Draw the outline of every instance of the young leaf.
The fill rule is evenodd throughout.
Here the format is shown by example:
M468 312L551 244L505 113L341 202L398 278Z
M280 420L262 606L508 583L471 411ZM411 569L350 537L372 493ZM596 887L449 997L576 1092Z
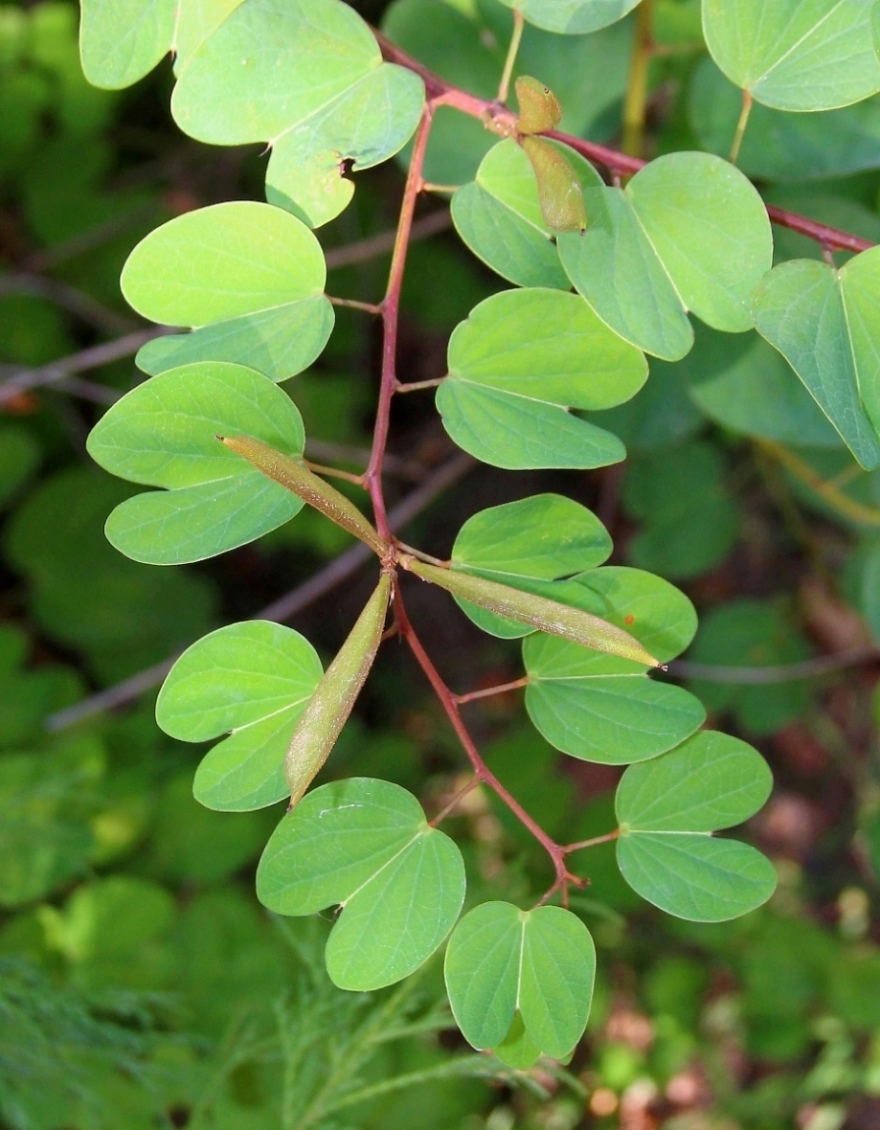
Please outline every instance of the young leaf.
M442 943L460 913L465 893L464 865L458 848L446 835L430 827L416 798L398 786L384 781L356 778L324 785L308 794L280 823L266 847L257 870L257 896L271 910L284 915L310 915L340 903L342 907L326 946L327 969L333 982L341 988L367 992L394 983L418 969Z
M497 1048L519 1034L511 1031L518 1012L525 1036L538 1051L558 1059L568 1055L580 1039L589 1016L595 973L595 948L588 930L576 916L559 907L543 906L531 911L522 911L507 902L488 902L469 912L457 925L448 944L445 961L445 978L452 1011L464 1037L477 1049Z
M646 379L647 365L642 354L608 330L578 297L555 290L531 289L502 292L480 303L451 336L448 353L449 376L438 388L436 403L446 429L457 444L486 463L512 469L547 467L590 468L620 461L626 453L617 438L569 413L569 408L593 409L610 407L630 398Z
M587 225L587 218L581 184L572 166L560 149L543 139L536 137L523 137L521 144L535 172L542 215L547 226L554 232L585 232Z
M646 352L671 361L685 356L693 344L693 331L687 316L689 310L713 327L736 334L752 327L750 304L753 289L772 265L772 236L766 210L755 188L736 168L717 157L702 153L674 153L657 158L633 177L625 188L585 188L584 197L590 225L585 235L561 235L557 241L561 260L575 287L610 328Z
M82 65L86 78L95 86L107 89L117 89L131 85L149 72L170 49L178 6L173 0L81 0L80 46Z
M242 811L263 807L283 799L289 793L284 770L284 760L294 726L324 674L314 647L296 631L268 621L251 621L223 627L191 645L175 663L161 690L156 705L156 718L163 731L180 740L202 742L228 732L230 736L207 753L196 771L193 794L205 807L226 811Z
M567 291L571 283L561 266L550 228L543 218L534 171L524 149L512 139L506 139L494 146L480 164L474 181L459 189L452 198L452 216L458 234L470 250L501 276L521 287L550 287ZM587 165L598 182L598 174Z
M284 487L303 501L317 509L331 520L367 544L381 557L389 547L375 529L353 503L328 483L309 470L301 460L287 456L261 441L249 436L217 436L224 445L246 460L268 478Z
M383 573L377 586L345 641L327 670L296 725L285 757L285 772L291 806L297 804L329 756L349 715L372 666L382 637L391 587L390 575Z
M775 870L766 858L750 846L737 841L712 838L708 833L740 823L760 808L771 791L772 777L762 757L753 748L728 735L705 730L674 750L650 762L629 767L618 786L616 809L621 833L617 843L618 864L628 883L643 897L666 912L693 921L717 922L731 919L754 909L768 899L776 886Z
M562 111L558 100L551 90L537 79L522 74L515 81L515 88L519 109L519 116L517 122L517 132L522 135L531 135L554 129L561 123Z
M645 665L614 657L592 653L568 642L540 634L529 637L523 644L523 658L529 678L526 694L526 707L535 726L550 743L563 752L583 760L605 764L627 764L652 758L673 748L694 733L705 720L705 711L700 701L683 689L647 678Z
M282 209L248 200L214 205L184 214L155 229L134 248L123 269L121 286L126 299L137 311L154 322L198 328L191 334L160 337L141 348L136 363L152 375L196 361L227 361L246 365L279 382L303 370L321 354L335 322L332 307L323 294L326 273L322 248L306 225Z
M580 34L593 32L622 19L638 4L639 0L501 0L506 6L519 9L527 21L539 27L555 33Z
M494 613L520 622L535 630L557 636L588 648L626 658L647 666L658 666L658 661L629 633L581 609L483 578L427 564L402 554L401 565L412 573Z
M169 371L135 388L109 409L90 434L87 447L95 462L122 478L166 489L135 495L116 508L107 520L107 537L117 549L136 560L157 564L173 564L201 560L249 542L289 520L302 508L302 501L258 471L245 466L235 453L216 441L218 432L252 432L296 456L302 453L304 441L302 421L296 406L279 387L259 373L241 366L223 363L198 363Z
M452 568L518 587L525 581L551 581L576 574L601 564L611 554L612 542L602 523L586 508L560 495L542 494L482 511L468 519L459 532L452 551ZM481 629L503 638L517 638L530 633L527 625L501 619L474 604L455 598L463 610Z
M872 249L853 258L839 270L813 260L795 260L778 265L757 288L754 297L755 324L759 332L785 357L862 466L870 470L880 465L880 335L876 330L877 304L880 299L880 250Z
M386 161L406 143L418 121L424 101L423 81L411 70L385 63L370 28L352 8L338 0L269 0L242 4L187 58L172 99L172 113L182 130L199 140L225 146L267 141L273 147L267 175L267 198L294 212L315 228L339 215L353 197L354 185L340 174L344 160L353 160L360 169Z
M817 111L839 107L865 99L880 89L880 67L872 40L871 15L873 4L849 0L775 0L769 5L763 0L703 0L702 13L706 43L717 64L730 79L765 105L788 111Z

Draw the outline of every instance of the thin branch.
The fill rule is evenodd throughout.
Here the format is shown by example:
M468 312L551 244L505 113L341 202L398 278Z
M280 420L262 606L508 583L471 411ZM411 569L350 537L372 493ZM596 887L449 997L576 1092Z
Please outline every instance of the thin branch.
M506 683L460 695L453 695L456 702L461 705L477 700L502 694L515 690L521 689L528 685L529 677L526 675L516 680Z
M838 653L784 665L761 667L747 667L704 664L687 660L674 660L668 664L669 673L679 677L695 679L709 682L744 685L763 685L783 683L812 678L880 660L880 648L873 645L865 645Z
M118 313L84 292L64 282L34 274L19 272L0 277L0 294L20 293L47 299L103 333L118 334L130 331L139 323L128 315Z
M653 0L642 0L636 12L635 31L623 112L623 148L625 153L638 157L643 149L647 101L647 85L649 65L653 52Z
M357 242L328 250L325 254L327 269L330 270L371 260L393 250L396 237L396 230L390 230ZM424 239L447 230L452 226L451 214L447 208L442 208L412 223L410 242Z
M619 828L609 833L567 845L566 852L573 852L613 841L619 838L621 833Z
M513 30L498 90L497 99L498 103L504 103L507 99L511 80L524 29L524 18L520 9L514 8L513 13Z
M438 102L455 107L462 112L496 126L514 125L515 117L498 103L479 98L448 83L394 44L379 32L373 31L385 59L408 68L421 76L431 97ZM775 223L804 235L820 244L834 249L860 252L875 246L872 242L781 208L765 204L769 218ZM601 165L613 173L624 176L636 173L647 163L643 160L573 136L559 131L547 131L544 135L565 144L594 163Z
M99 713L122 706L161 683L180 653L176 653L159 663L70 707L49 716L46 720L46 728L53 732L63 730ZM331 590L351 575L373 555L361 542L352 547L307 581L256 613L252 618L284 622ZM388 513L389 525L394 529L401 528L423 511L441 494L475 466L475 462L470 456L458 454L440 467Z
M759 448L774 458L787 470L812 490L841 515L853 521L870 526L880 526L880 508L861 503L847 495L832 481L827 481L804 460L781 444L764 440L755 442Z
M742 106L730 152L729 158L730 164L736 164L738 159L746 129L751 113L753 105L753 99L750 90L742 89Z

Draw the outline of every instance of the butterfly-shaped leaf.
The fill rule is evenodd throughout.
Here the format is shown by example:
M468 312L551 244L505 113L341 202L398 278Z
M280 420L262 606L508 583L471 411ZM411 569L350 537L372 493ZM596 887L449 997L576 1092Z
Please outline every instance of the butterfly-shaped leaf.
M267 908L283 915L309 915L336 905L343 907L327 942L326 959L329 975L338 987L365 992L396 982L420 967L445 939L459 915L465 894L465 872L460 850L446 835L430 827L416 798L401 787L385 781L356 778L324 785L307 794L277 827L265 849L257 873L257 895Z
M744 914L765 902L775 889L776 878L773 866L759 851L737 840L713 838L709 833L741 823L761 807L770 792L773 778L761 755L745 743L722 733L704 731L662 757L628 768L617 790L616 807L621 833L617 842L617 861L627 882L643 897L666 912L693 921L723 921Z
M613 406L630 398L645 381L647 368L644 356L608 329L577 296L556 290L535 288L503 292L481 302L452 334L448 353L449 375L438 388L437 405L448 433L465 450L491 465L512 469L547 467L590 468L620 461L626 455L622 444L613 435L573 415L568 409L594 409Z
M284 771L285 754L296 722L322 676L322 666L312 645L295 630L267 621L252 621L226 626L202 638L183 653L167 676L157 702L156 717L163 731L180 740L203 742L227 733L231 734L206 754L195 773L194 795L206 807L233 812L259 808L277 802L290 793Z
M586 926L573 914L559 907L545 906L526 912L506 902L488 902L477 907L462 918L449 940L445 961L445 979L453 1014L465 1038L477 1049L497 1048L513 1037L530 1045L523 1059L531 1061L542 1052L559 1060L570 1054L583 1033L590 1012L595 974L595 947Z
M99 465L123 479L166 489L138 494L120 504L109 517L105 533L113 545L132 559L154 564L176 564L205 559L253 540L291 519L303 507L300 499L249 465L216 438L224 434L254 435L287 454L301 455L305 438L299 410L280 387L256 371L238 365L206 362L184 366L153 378L128 393L110 409L91 432L87 450Z

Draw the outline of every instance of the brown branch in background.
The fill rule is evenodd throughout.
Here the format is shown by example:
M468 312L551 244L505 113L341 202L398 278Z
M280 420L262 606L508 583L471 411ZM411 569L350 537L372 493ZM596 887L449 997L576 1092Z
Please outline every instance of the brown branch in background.
M393 251L397 229L383 232L352 244L330 249L325 254L326 263L328 270L364 262ZM447 230L452 226L451 215L448 208L441 208L412 223L410 242L423 239Z
M880 648L873 645L865 645L842 652L784 665L760 667L729 666L706 664L684 660L673 660L668 665L669 673L675 676L717 683L737 685L768 685L796 681L811 678L880 660Z
M118 334L129 332L139 323L130 316L113 310L84 292L62 281L30 273L15 273L0 277L0 294L24 294L47 299L103 333Z
M166 659L47 718L45 727L54 732L66 729L96 714L123 706L161 683L176 660L179 652ZM284 622L334 588L372 558L371 551L359 542L337 558L307 581L254 614L252 618ZM392 530L401 528L428 507L441 493L460 479L476 465L470 456L458 454L437 469L388 513L388 520Z
M379 32L373 31L385 59L408 68L421 76L431 97L442 98L443 104L453 106L462 112L481 119L496 119L512 115L497 103L476 97L446 82L394 44ZM769 217L774 223L799 233L830 249L860 252L875 246L872 242L773 205L765 205ZM565 144L591 161L621 176L635 174L647 163L643 160L573 136L559 131L547 131L544 135Z

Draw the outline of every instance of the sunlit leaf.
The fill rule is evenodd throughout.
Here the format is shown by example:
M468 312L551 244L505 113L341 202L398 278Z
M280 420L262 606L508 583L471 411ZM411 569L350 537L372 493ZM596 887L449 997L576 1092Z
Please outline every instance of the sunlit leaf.
M148 73L168 51L172 40L178 4L173 0L82 0L80 38L82 65L88 81L98 87L117 88L129 86Z
M593 32L621 19L637 5L640 0L501 0L506 6L518 9L529 22L553 32L573 34Z

